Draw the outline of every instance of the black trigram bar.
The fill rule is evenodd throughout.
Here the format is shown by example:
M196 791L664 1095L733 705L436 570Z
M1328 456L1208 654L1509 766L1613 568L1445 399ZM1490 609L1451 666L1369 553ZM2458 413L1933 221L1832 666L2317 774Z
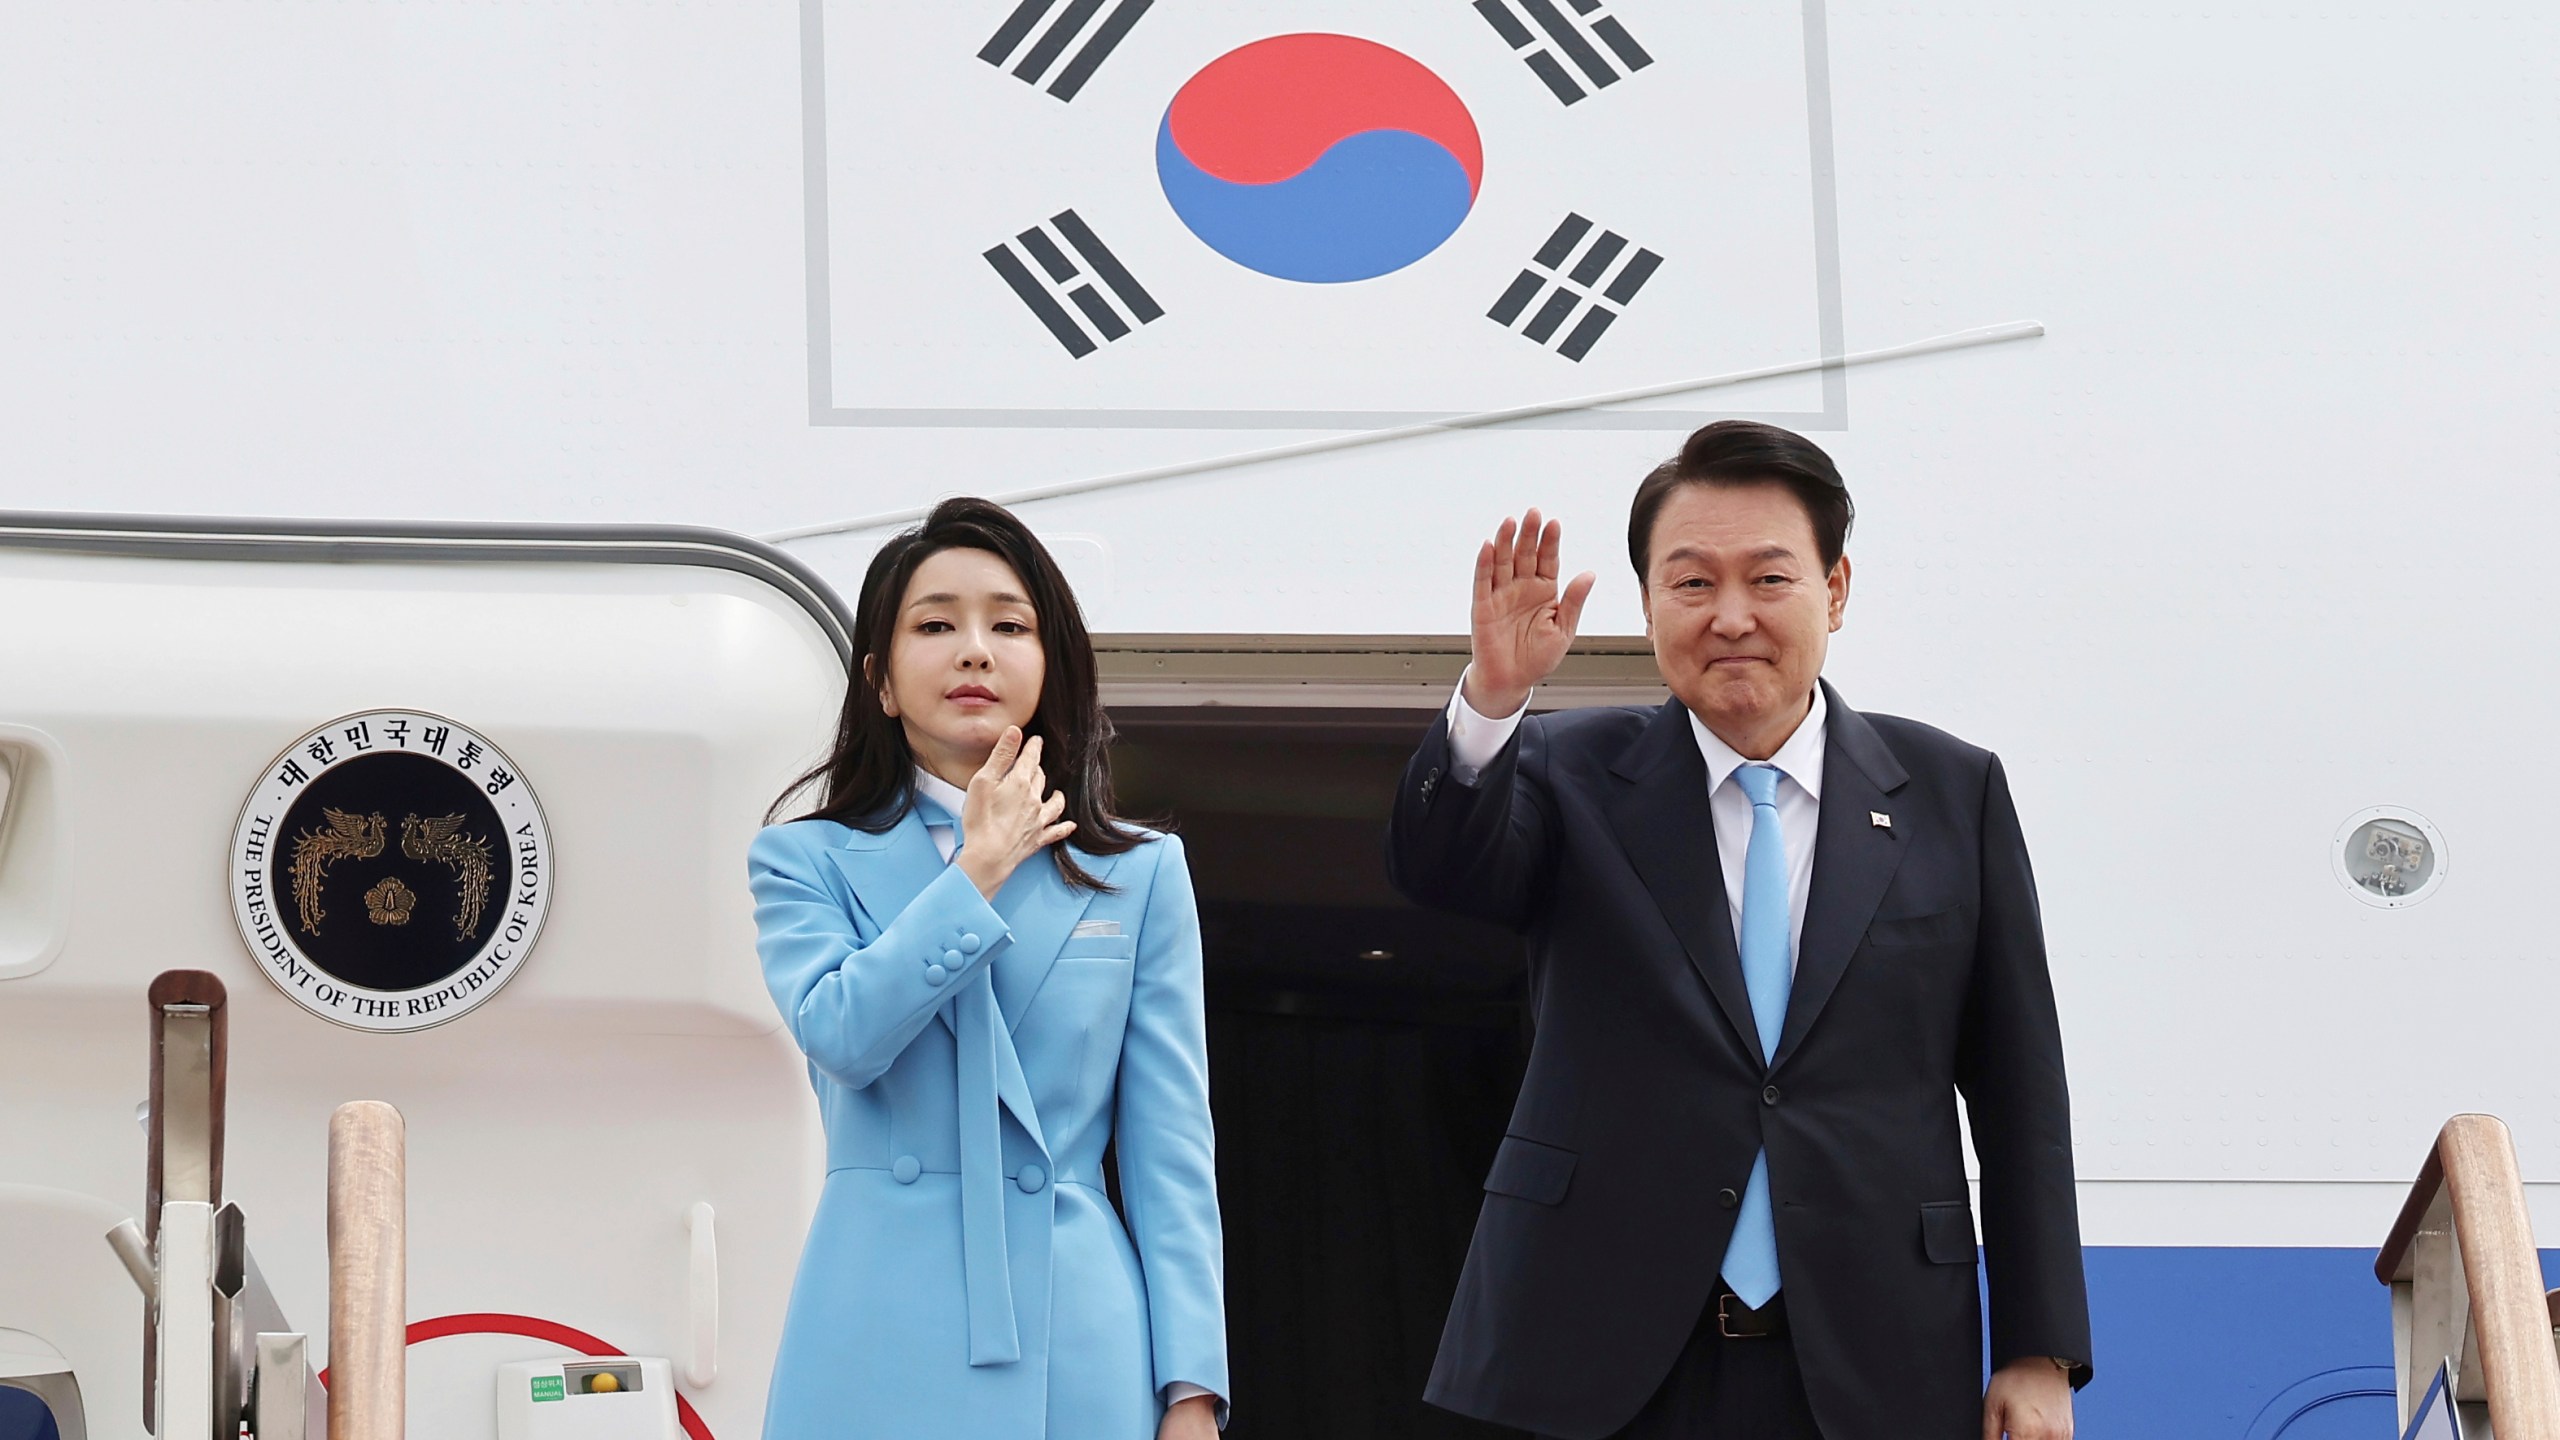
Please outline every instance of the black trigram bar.
M1652 58L1616 18L1600 13L1603 0L1569 0L1575 16L1563 14L1554 0L1472 0L1474 8L1562 103L1572 105L1587 95L1653 63ZM1559 53L1573 65L1571 71L1557 58Z
M982 253L983 257L1038 320L1075 359L1132 333L1131 320L1143 325L1163 316L1162 308L1090 228L1071 208Z
M1058 0L1020 0L978 53L978 58L1002 69L1011 63L1011 74L1037 87L1046 79L1048 93L1063 101L1072 101L1155 0ZM1068 56L1063 66L1058 65L1061 55Z
M1588 218L1569 213L1497 299L1487 316L1507 329L1528 315L1518 332L1544 347L1562 331L1555 352L1576 363L1584 358L1661 265L1662 256L1640 246L1628 255L1630 242L1616 232L1597 228Z

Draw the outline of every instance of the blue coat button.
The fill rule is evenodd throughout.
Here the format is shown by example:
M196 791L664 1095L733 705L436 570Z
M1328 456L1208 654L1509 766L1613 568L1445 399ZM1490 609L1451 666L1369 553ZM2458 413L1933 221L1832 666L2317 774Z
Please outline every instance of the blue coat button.
M915 1183L921 1172L921 1166L918 1159L911 1155L903 1155L896 1158L892 1166L892 1177L902 1185Z
M1035 1194L1041 1191L1047 1183L1046 1172L1038 1164L1027 1164L1018 1171L1017 1182L1022 1191L1028 1194Z
M926 967L925 976L930 986L940 987L949 979L949 972L941 964L936 964Z
M982 948L983 942L977 934L971 932L962 934L958 943L960 950L970 954L975 954Z
M962 952L955 948L946 951L943 956L943 962L946 966L957 968L964 964L965 958Z

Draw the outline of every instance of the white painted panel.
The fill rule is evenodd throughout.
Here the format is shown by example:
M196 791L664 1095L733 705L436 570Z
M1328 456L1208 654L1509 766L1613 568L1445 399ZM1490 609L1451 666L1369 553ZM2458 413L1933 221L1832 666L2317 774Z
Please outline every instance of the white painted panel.
M100 831L98 865L82 869L72 903L85 940L75 959L31 983L98 994L127 992L186 952L204 964L238 949L218 859L241 804L282 747L334 716L394 703L454 717L504 745L544 803L559 854L558 901L537 956L497 1011L533 1027L557 1023L564 1005L589 1025L761 1034L778 1023L752 966L734 962L753 945L740 856L767 803L816 752L843 689L840 663L814 623L779 593L726 571L666 566L330 566L17 555L0 559L0 609L55 618L15 634L0 679L0 719L58 736L67 784Z
M494 1310L562 1323L637 1352L680 1354L691 1336L689 1208L707 1202L732 1220L722 1258L729 1304L717 1382L693 1397L720 1434L754 1432L794 1257L822 1171L814 1101L757 970L743 853L767 805L823 742L842 694L842 666L828 637L792 598L730 571L678 565L300 563L117 558L0 552L0 615L45 617L0 632L1 736L39 734L87 858L64 886L69 943L50 967L0 984L0 1149L13 1179L104 1196L139 1193L144 1154L133 1110L148 1082L146 983L164 968L208 968L226 981L230 1025L226 1194L247 1212L250 1242L284 1307L326 1362L325 1157L328 1113L347 1099L386 1098L407 1116L412 1319ZM559 858L551 917L522 974L479 1011L427 1032L382 1037L340 1028L299 1009L263 977L230 917L223 854L242 802L284 744L330 717L388 703L450 716L499 741L540 796ZM538 1341L456 1339L418 1347L412 1376L420 1434L487 1436L492 1425L486 1347L523 1359L553 1351ZM128 1413L134 1372L82 1369L95 1410ZM135 1305L99 1224L87 1245L119 1315Z

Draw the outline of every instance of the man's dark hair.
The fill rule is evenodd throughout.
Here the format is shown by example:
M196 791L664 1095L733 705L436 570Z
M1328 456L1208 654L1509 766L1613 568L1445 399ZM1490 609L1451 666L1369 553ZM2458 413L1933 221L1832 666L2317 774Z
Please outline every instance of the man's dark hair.
M1826 575L1839 562L1854 520L1854 505L1837 468L1826 452L1800 434L1759 422L1732 420L1711 423L1688 436L1677 456L1656 467L1641 483L1632 502L1628 533L1629 555L1641 584L1647 575L1650 539L1660 509L1675 489L1692 484L1732 487L1772 484L1788 489L1808 513Z

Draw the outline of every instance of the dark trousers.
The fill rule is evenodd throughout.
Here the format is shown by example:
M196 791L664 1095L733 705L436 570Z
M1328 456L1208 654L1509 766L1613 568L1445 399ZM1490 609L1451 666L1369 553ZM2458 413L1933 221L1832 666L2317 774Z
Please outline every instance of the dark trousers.
M1721 1333L1715 1302L1711 1302L1667 1378L1632 1422L1611 1440L1822 1440L1808 1401L1793 1345L1781 1322L1777 1334L1731 1339ZM1770 1311L1783 1315L1784 1295L1771 1300Z

